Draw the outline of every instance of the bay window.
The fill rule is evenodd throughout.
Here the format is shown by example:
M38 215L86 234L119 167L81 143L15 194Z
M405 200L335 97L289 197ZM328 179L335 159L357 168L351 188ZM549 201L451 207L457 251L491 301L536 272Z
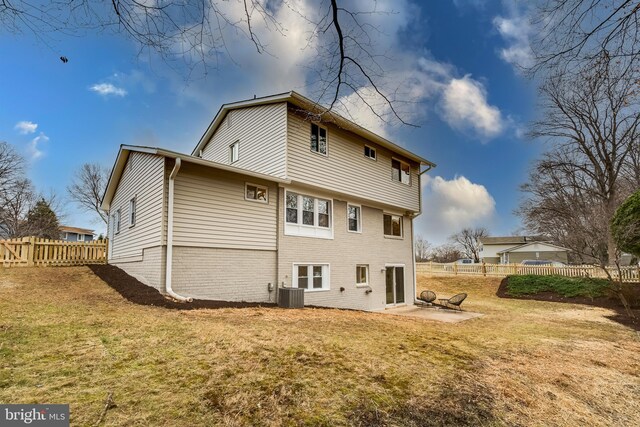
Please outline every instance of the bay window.
M333 238L331 217L332 213L331 201L309 195L304 195L288 191L285 192L285 234L290 235L326 238Z

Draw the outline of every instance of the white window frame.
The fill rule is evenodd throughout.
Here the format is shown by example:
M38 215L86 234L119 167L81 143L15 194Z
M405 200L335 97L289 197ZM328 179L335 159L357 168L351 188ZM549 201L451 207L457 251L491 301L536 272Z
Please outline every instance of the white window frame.
M354 233L362 233L362 206L358 204L352 203L347 203L346 215L347 219L346 217L347 232ZM358 216L357 220L358 228L357 230L350 230L349 223L350 218L349 217L349 207L354 207L358 208Z
M404 221L403 216L398 214L386 212L383 212L383 234L385 238L398 239L403 239L404 237ZM400 219L400 235L398 236L391 234L386 234L384 230L384 216L391 216L393 221L393 216L401 218Z
M85 235L83 234L77 233L77 241L80 242L84 242L85 240Z
M368 287L370 286L369 273L370 269L368 264L357 264L356 267L356 287ZM357 275L358 268L365 268L366 274L365 273L366 278L366 282L364 283L358 283L358 273Z
M130 228L134 226L135 226L137 219L137 196L135 196L129 200L129 226Z
M322 266L322 288L305 288L305 293L310 292L321 292L330 290L330 263L314 262L294 262L292 266L292 288L298 288L298 266L307 266L307 268L311 270L312 275L314 265L315 266ZM313 286L313 282L308 282L311 286Z
M115 234L119 234L120 232L121 222L120 224L121 214L121 210L119 209L117 209L114 215L114 226Z
M411 165L407 162L395 157L392 157L391 164L392 174L391 172L391 177L394 182L398 182L404 185L412 186L411 185ZM396 161L400 163L400 165L399 176L400 180L396 180L394 176L394 173L393 162ZM409 170L409 175L408 173L407 182L403 181L403 177L404 177L402 169L403 165L408 166Z
M293 190L285 189L283 205L284 207L283 212L284 234L291 236L310 237L328 239L333 239L334 221L334 200L329 198L319 196L305 192L301 192ZM302 197L309 197L314 199L314 225L305 225L302 221ZM321 227L318 225L318 200L329 201L329 227ZM297 194L297 222L293 223L287 222L287 195L291 193Z
M309 142L309 148L310 152L327 157L329 150L329 133L327 128L316 123L310 123L309 134L310 137ZM311 142L311 136L313 132L313 127L314 125L318 127L318 150L316 151L312 149ZM319 150L320 146L320 129L323 129L325 132L325 137L326 141L325 148L326 153L323 153Z
M262 203L268 204L269 196L269 190L268 186L264 185L255 184L250 182L245 182L244 195L245 200L253 202ZM248 198L247 195L247 190L249 186L251 186L265 190L266 199L264 200Z
M67 241L68 241L68 237L69 239L68 234L70 233L66 232L64 234L64 240Z
M238 161L239 159L239 140L236 140L235 142L229 145L229 156L230 164L232 164Z
M369 145L364 145L363 153L365 158L367 158L373 161L377 161L377 149ZM370 151L370 153L372 152L374 153L373 158L371 155L367 155L364 151L366 151L367 147Z

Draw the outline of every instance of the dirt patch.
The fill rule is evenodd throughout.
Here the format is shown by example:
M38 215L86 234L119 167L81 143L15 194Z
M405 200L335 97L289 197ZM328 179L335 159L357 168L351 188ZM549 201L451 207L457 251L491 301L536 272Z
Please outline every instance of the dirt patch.
M90 265L88 266L96 275L127 300L136 304L154 306L177 310L211 309L230 308L263 307L276 306L274 303L263 303L235 302L212 300L203 300L195 299L189 303L184 303L171 300L166 298L156 289L142 283L119 268L111 265L104 265Z
M505 298L527 300L535 300L549 302L554 302L594 306L612 310L616 312L616 315L606 316L609 319L634 329L640 332L640 310L635 307L631 310L636 317L635 319L629 316L618 296L614 294L600 297L588 298L590 297L566 297L553 292L546 291L530 295L520 295L516 296L508 294L507 286L508 286L509 277L505 277L501 282L496 294L499 298ZM626 286L624 292L627 300L636 301L640 300L640 284L635 284L632 286Z

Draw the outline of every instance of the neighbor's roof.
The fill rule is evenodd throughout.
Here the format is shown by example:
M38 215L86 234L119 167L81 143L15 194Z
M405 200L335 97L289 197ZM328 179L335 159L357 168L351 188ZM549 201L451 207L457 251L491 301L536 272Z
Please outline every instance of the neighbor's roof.
M94 234L94 230L81 228L62 225L58 227L61 232L67 232L81 234Z
M413 153L374 133L307 98L294 91L290 91L284 93L258 98L230 103L222 105L218 112L193 151L191 155L197 155L211 139L215 131L225 118L227 113L232 110L262 105L286 102L316 114L325 114L334 123L340 127L356 134L368 140L376 143L394 152L402 155L409 159L435 168L435 163Z
M203 159L201 158L156 147L121 145L119 152L109 178L101 204L101 209L108 210L127 162L130 152L138 152L162 156L174 159L180 158L182 161L213 168L220 170L239 174L273 182L289 184L292 181L260 173Z
M501 244L523 244L529 242L543 242L551 240L547 237L541 236L502 236L500 237L482 237L478 240L484 245Z
M565 248L548 242L542 241L534 241L528 243L509 248L498 252L496 253L498 254L511 252L517 249L523 248L531 245L538 244L554 248L557 251L570 251L570 249ZM554 252L552 251L544 251L547 252Z

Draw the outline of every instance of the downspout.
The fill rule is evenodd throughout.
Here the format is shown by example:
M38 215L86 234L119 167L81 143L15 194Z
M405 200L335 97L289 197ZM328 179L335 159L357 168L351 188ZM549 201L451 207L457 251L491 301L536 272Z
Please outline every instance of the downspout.
M422 214L422 197L421 178L423 174L429 171L434 167L430 163L427 168L419 173L418 180L419 178L419 210L417 214L411 217L411 222L412 234L411 238L413 262L413 292L414 304L417 300L417 274L416 261L415 240L414 219L418 216Z
M193 302L192 298L179 295L172 290L172 263L173 241L174 191L174 182L181 165L181 159L176 157L174 167L169 177L168 190L168 202L167 225L167 232L166 265L165 278L166 294L179 301L184 302Z

